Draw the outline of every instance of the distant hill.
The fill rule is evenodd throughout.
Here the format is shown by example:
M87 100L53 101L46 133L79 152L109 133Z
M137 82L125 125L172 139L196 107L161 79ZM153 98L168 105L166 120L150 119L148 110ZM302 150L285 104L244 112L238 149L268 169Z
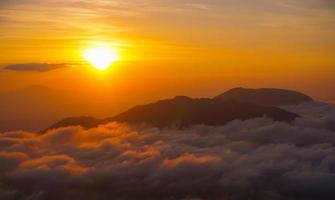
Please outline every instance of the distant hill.
M312 98L304 94L299 92L281 89L264 88L258 89L235 88L230 90L229 90L224 93L220 95L215 97L214 99L228 100L232 100L242 102L254 103L254 104L270 106L296 105L301 103L308 102L313 100Z
M95 127L105 122L106 122L107 124L108 120L107 121L103 119L99 119L87 116L83 116L79 117L74 117L66 118L54 124L50 127L47 129L54 129L62 127L72 126L79 125L83 127L84 128L90 128Z
M69 126L80 125L85 128L95 127L101 124L114 121L124 122L134 124L143 123L159 127L166 127L171 126L179 128L197 124L211 125L212 126L223 125L233 120L238 119L245 120L265 116L276 121L291 122L300 115L298 115L273 106L271 105L293 105L313 100L309 97L298 92L276 89L261 89L255 90L251 89L235 88L224 93L212 99L209 98L195 99L189 97L179 96L172 99L163 100L153 103L145 105L137 106L127 111L113 117L104 119L97 119L89 117L67 118L53 125L49 129Z

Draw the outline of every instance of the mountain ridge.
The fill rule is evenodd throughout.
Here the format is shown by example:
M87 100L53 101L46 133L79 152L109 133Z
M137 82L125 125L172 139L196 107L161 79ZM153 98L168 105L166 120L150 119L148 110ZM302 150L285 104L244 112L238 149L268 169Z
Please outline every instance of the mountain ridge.
M247 88L237 87L229 90L213 98L214 99L229 100L233 100L252 103L260 105L273 106L279 106L296 105L304 102L313 101L312 98L300 92L290 90L270 88L265 88L253 89Z
M274 104L279 106L286 105L294 105L313 100L313 99L302 93L294 91L279 89L263 88L259 89L233 88L213 98L193 98L185 96L177 96L171 99L164 99L156 102L143 105L138 105L124 112L112 117L102 119L86 116L66 118L50 126L47 130L68 126L81 126L84 128L91 128L106 123L114 121L136 124L143 123L159 127L167 127L171 126L181 128L197 124L201 124L214 126L223 125L235 119L247 120L248 119L265 116L276 121L290 122L299 117L299 115L268 104ZM240 99L248 95L253 97L251 98Z

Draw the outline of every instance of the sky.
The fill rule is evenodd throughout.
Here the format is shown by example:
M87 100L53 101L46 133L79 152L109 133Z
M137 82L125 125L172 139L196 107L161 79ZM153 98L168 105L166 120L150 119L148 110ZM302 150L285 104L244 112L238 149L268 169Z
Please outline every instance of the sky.
M207 97L214 96L233 87L268 87L283 88L301 91L319 100L328 101L335 101L335 55L335 3L331 0L256 0L249 1L235 0L209 0L205 1L165 0L97 0L93 1L85 0L0 0L0 93L20 92L43 87L53 91L58 91L59 95L72 94L70 102L83 104L81 111L66 114L94 115L99 117L108 116L123 111L131 106L178 95L186 95L196 97ZM92 48L100 44L106 44L119 52L120 59L104 72L99 72L83 59L82 51ZM60 101L60 97L54 98Z

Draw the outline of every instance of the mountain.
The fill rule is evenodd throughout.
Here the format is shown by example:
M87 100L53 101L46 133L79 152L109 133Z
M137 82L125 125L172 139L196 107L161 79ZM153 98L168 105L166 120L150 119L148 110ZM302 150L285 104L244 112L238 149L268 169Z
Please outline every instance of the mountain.
M50 127L47 129L54 129L62 127L72 126L79 125L83 127L84 128L90 128L98 126L100 124L106 123L109 121L104 119L99 119L87 116L82 116L80 117L74 117L66 118L54 124Z
M132 124L136 124L143 123L159 127L167 127L171 126L180 128L197 124L212 125L210 126L224 125L229 122L236 119L245 120L265 116L276 121L291 122L300 115L298 115L273 106L271 105L290 105L313 100L311 98L303 94L297 92L277 89L262 89L256 90L239 88L235 88L211 99L207 98L195 99L183 96L178 96L172 99L163 100L153 103L134 107L125 112L110 118L102 119L97 119L89 117L67 118L53 125L49 129L67 126L81 125L85 128L95 127L101 124L113 121L124 122ZM244 100L242 97L246 97Z
M233 88L218 96L214 97L214 99L229 100L233 100L241 102L245 102L268 106L278 106L291 105L295 105L306 102L313 101L311 97L299 92L281 89L264 88L258 89L235 88Z
M133 124L140 123L145 123L160 127L170 126L183 127L198 124L202 124L214 126L223 125L232 120L237 119L245 120L258 117L266 116L276 121L292 122L298 115L291 113L279 108L274 107L257 105L249 103L241 102L230 100L204 99L194 99L187 97L175 97L177 98L160 101L155 103L141 106L137 106L127 111L109 119L109 121L114 121L125 122Z

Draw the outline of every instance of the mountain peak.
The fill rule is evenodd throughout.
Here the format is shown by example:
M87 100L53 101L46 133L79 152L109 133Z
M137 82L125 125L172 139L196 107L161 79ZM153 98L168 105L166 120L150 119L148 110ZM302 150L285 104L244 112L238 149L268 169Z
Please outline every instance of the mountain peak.
M295 91L282 89L270 88L251 89L247 88L238 87L229 90L218 96L214 97L214 99L219 100L233 100L243 102L247 102L256 104L261 105L273 106L296 105L301 103L308 102L313 100L312 98L302 93Z
M94 118L94 117L85 116L82 116L78 117L72 117L66 118L56 123L47 129L47 130L59 128L61 127L74 126L80 125L81 126L84 128L90 128L95 127L105 122L105 120L99 119ZM43 132L45 132L44 130Z
M177 96L173 98L173 100L180 101L187 101L192 100L192 98L185 96Z

